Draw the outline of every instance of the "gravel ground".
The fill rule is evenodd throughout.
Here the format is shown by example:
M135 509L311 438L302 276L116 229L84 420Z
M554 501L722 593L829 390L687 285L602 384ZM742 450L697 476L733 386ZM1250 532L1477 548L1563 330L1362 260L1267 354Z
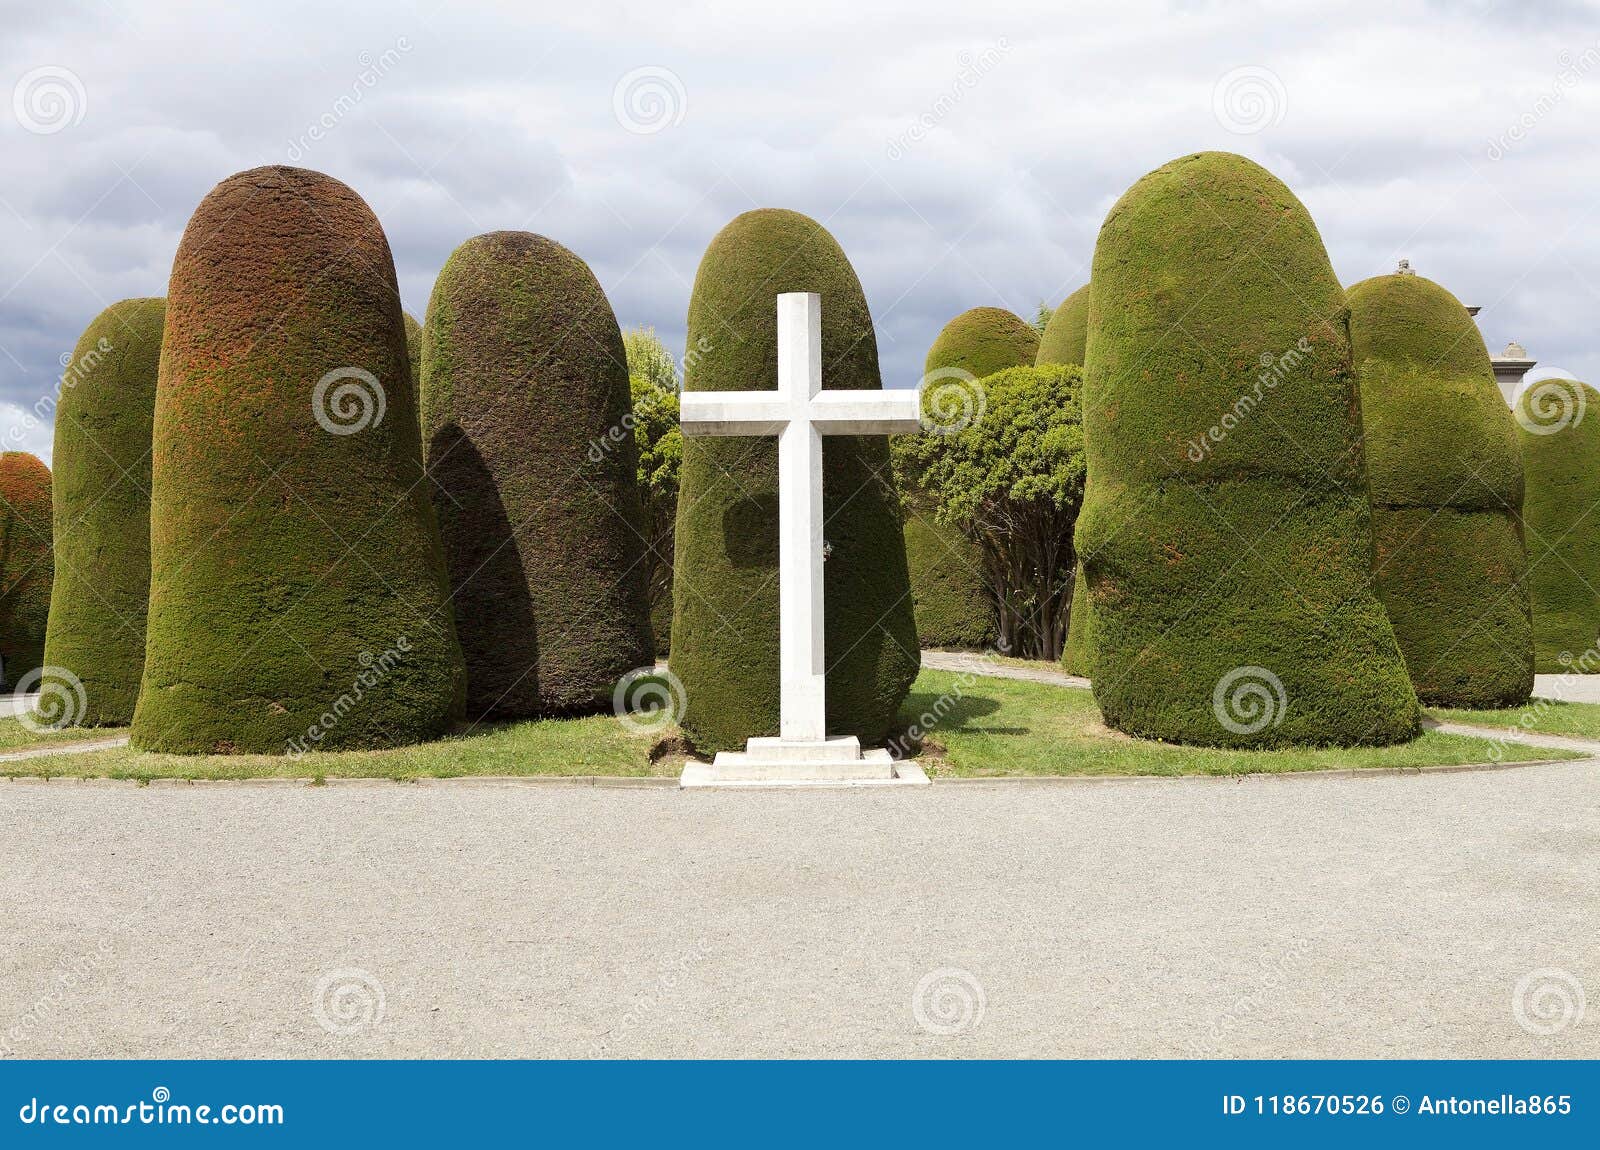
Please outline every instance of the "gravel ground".
M160 785L0 782L0 1053L9 1056L1143 1056L1600 1057L1600 765L1588 761L1476 774L938 785L910 791L687 793L671 789L509 785Z

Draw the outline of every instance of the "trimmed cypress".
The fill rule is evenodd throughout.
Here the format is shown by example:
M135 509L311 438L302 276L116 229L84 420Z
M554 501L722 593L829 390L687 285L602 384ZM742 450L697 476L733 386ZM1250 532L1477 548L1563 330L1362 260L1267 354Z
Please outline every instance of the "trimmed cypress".
M441 551L424 473L393 259L381 226L360 196L332 177L303 169L272 165L223 180L199 205L179 246L169 286L153 431L150 595L146 663L131 738L139 749L186 753L272 752L386 747L442 735L460 712L465 676L448 602Z
M12 688L27 675L44 665L43 656L53 577L52 508L52 483L50 469L32 453L11 451L0 453L0 681Z
M57 559L45 648L45 664L71 671L84 685L85 708L75 726L127 725L132 720L143 673L150 576L150 503L152 426L165 311L164 298L125 299L104 310L87 328L74 350L74 367L64 378L55 420L53 517Z
M453 253L435 284L426 319L423 403L429 475L441 494L436 499L468 677L468 716L508 718L591 711L609 706L617 679L653 661L644 551L648 540L638 488L636 443L624 420L632 406L621 331L600 285L582 259L551 239L525 232L496 232L470 239Z
M1509 707L1527 700L1533 687L1533 649L1522 530L1523 471L1514 422L1495 381L1489 356L1475 323L1460 302L1441 286L1416 274L1391 274L1364 280L1348 289L1353 365L1360 383L1376 547L1374 569L1378 587L1419 699L1426 705L1478 708Z
M1076 532L1092 602L1094 692L1108 724L1130 734L1205 745L1380 744L1410 739L1419 732L1420 710L1388 620L1373 589L1371 513L1343 295L1310 215L1282 182L1248 159L1223 152L1184 156L1143 177L1114 206L1100 231L1093 262L1084 410L1090 486Z
M702 751L740 748L749 737L777 734L779 719L777 447L776 437L685 438L675 543L672 667L685 687L687 706L681 725ZM688 314L688 345L704 351L687 364L685 390L771 390L777 386L776 297L785 292L820 292L824 388L875 389L881 386L875 334L861 285L837 241L815 221L792 211L767 209L739 215L714 238L698 269ZM825 565L827 723L831 735L856 735L866 744L883 742L921 664L898 503L885 436L824 438L825 537L832 549Z

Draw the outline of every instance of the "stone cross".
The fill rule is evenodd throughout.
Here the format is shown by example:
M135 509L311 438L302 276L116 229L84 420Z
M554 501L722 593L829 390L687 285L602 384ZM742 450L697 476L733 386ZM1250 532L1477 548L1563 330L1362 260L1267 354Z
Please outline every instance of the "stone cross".
M828 739L825 726L823 475L822 436L909 433L920 429L920 391L916 390L822 390L820 295L813 293L785 293L777 296L777 390L769 391L683 392L679 416L684 436L777 436L779 461L780 737L752 739L742 754L720 753L714 766L729 777L892 778L895 771L886 751L863 756L855 737Z

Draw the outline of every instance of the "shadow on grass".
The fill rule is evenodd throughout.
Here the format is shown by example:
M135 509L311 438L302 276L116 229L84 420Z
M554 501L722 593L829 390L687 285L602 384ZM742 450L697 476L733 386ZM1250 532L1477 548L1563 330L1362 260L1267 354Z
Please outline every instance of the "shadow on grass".
M926 733L965 731L981 731L985 734L1022 736L1031 733L1030 727L976 725L974 721L998 712L1003 705L999 700L979 694L967 693L957 697L950 692L913 691L902 706L897 720L902 729L918 729Z

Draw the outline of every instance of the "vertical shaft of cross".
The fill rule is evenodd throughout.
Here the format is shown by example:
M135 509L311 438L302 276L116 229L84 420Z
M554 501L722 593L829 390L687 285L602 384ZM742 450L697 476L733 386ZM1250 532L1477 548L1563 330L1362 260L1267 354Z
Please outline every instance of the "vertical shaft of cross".
M822 435L806 415L809 401L821 388L820 300L816 294L786 293L778 297L778 391L794 413L779 437L779 565L781 686L780 733L784 740L823 740L826 736L825 712Z

